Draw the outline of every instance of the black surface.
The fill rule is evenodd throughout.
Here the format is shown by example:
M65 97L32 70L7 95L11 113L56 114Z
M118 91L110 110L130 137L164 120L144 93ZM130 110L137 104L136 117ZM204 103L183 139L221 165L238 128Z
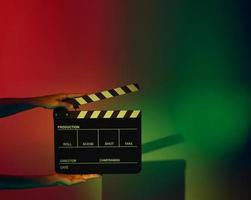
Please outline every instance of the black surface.
M141 168L141 118L128 118L92 119L88 118L80 119L69 117L70 116L77 116L69 111L66 117L67 112L58 110L54 112L54 123L55 145L55 169L57 173L81 174L88 173L138 173ZM63 126L75 126L74 130L59 130L58 125ZM136 130L120 130L121 138L118 137L119 129L123 129L125 128L136 128ZM67 164L60 163L60 159L67 160ZM99 138L99 143L95 142L97 135ZM81 129L96 129L94 130L79 130ZM104 129L115 129L113 130L102 130Z

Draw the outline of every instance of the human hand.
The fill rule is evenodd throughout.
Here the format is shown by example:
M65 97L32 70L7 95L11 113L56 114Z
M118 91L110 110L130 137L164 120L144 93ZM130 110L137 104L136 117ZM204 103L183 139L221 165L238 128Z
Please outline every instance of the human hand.
M82 183L85 182L90 179L100 177L100 175L96 174L75 175L61 174L54 174L52 175L41 175L29 176L31 175L26 176L20 175L22 176L10 175L0 175L0 189L19 189L36 188L40 187L61 186L69 186Z
M62 174L54 174L52 175L46 176L41 178L41 183L45 184L46 185L58 185L69 186L85 182L90 179L97 178L101 176L97 174L88 174L80 175Z
M78 93L76 94L58 94L43 96L39 97L35 97L30 100L30 101L33 105L49 109L52 109L60 107L66 108L68 110L74 109L74 107L71 103L64 101L64 100L78 97L83 96L86 94Z

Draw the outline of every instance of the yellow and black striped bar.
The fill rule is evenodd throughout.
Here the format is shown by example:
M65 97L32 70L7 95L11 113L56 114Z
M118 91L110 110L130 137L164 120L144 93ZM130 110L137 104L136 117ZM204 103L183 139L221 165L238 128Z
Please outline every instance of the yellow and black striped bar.
M141 116L141 111L139 110L97 110L79 111L66 111L66 110L63 112L55 112L56 115L62 115L60 116L55 116L57 119L57 117L62 118L84 119L101 119L120 118L140 118Z
M80 111L77 116L77 119L90 118L90 119L103 118L107 119L110 118L136 118L140 117L140 110L114 110L116 111L111 110L101 111L96 110L94 111Z
M119 96L139 91L139 85L135 83L134 83L123 86L111 89L91 94L90 94L80 97L69 99L64 100L69 103L73 104L74 108L78 108L81 104L82 105L98 101L115 97L115 96Z

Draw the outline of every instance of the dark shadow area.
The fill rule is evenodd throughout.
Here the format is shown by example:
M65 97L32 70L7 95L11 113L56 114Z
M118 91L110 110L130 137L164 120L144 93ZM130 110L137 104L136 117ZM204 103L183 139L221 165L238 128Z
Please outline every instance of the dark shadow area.
M250 198L251 192L250 190L251 186L251 130L250 128L246 142L243 148L234 155L228 160L221 165L221 169L224 182L225 191L228 191L228 195L229 195L228 199L230 200L241 199L247 199L248 195Z
M251 123L248 132L248 137L246 138L246 142L240 151L235 154L229 162L225 164L224 168L227 169L225 173L225 183L228 191L230 191L231 197L228 199L250 199L251 193L251 133ZM240 14L240 18L242 26L241 32L239 31L242 35L242 43L240 43L242 52L242 57L244 65L241 66L240 70L242 73L242 80L246 85L250 92L251 86L251 69L250 67L251 63L251 59L250 55L251 51L251 38L250 36L251 32L251 28L250 24L251 22L250 5L250 1L246 0L240 0L238 6L238 11Z
M115 199L124 200L132 199L153 200L153 199L160 200L184 200L185 190L185 160L171 160L169 161L162 161L142 162L142 171L138 174L121 174L103 175L102 186L102 200L111 200Z
M183 142L184 142L183 136L178 134L174 135L173 135L158 139L147 143L143 144L142 149L142 153L144 154L146 153L155 151L169 146Z
M240 199L244 199L248 197L250 198L251 194L250 187L251 189L251 130L250 130L248 139L246 143L245 148L241 151L239 156L234 159L232 163L233 168L232 169L231 174L229 174L229 177L232 184L231 186L235 191L236 198ZM230 168L231 170L231 166L230 164Z
M140 173L136 174L115 174L103 175L102 188L102 199L105 200L117 199L121 200L136 199L153 200L151 199L166 200L184 200L185 190L185 160L168 160L166 161L156 161L142 162L142 169ZM177 134L178 135L173 135L162 138L143 144L142 149L142 154L147 153L155 151L184 141L182 136Z

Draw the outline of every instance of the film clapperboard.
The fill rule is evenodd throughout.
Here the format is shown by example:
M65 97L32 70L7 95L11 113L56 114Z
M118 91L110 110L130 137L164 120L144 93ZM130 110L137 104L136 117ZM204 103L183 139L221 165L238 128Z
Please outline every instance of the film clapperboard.
M138 173L141 169L141 110L94 110L68 111L64 109L54 109L54 128L55 150L55 169L57 173L74 174L97 173ZM67 99L66 101L72 103L76 107L82 105L139 91L139 86L136 84L130 84L125 86L116 88L71 99Z

